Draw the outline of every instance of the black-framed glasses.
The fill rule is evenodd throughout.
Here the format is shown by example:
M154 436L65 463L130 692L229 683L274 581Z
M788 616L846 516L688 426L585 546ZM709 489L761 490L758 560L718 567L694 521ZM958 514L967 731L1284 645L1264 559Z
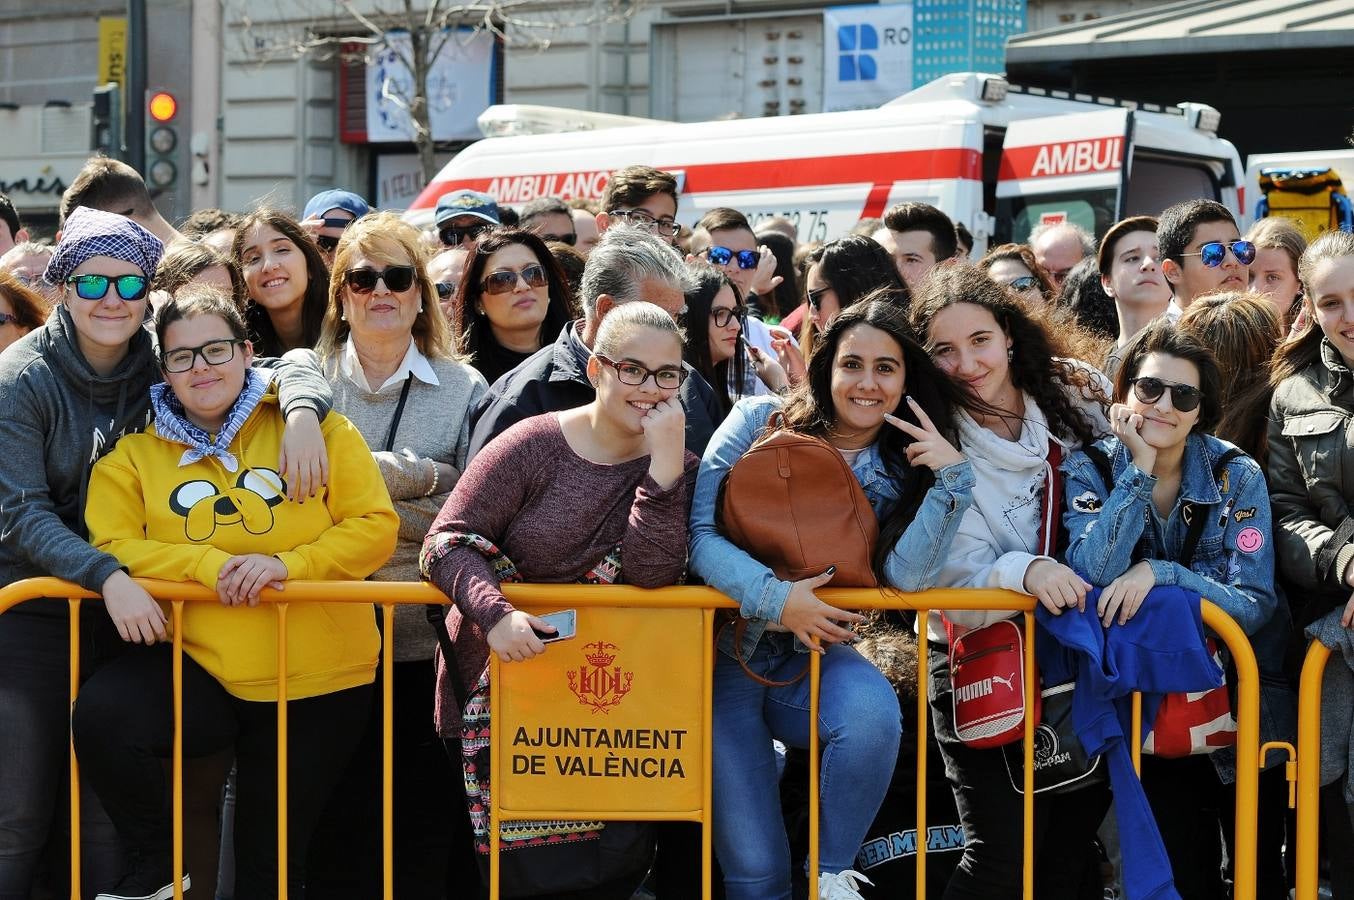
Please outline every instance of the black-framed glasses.
M569 246L575 246L577 242L577 233L569 233L560 235L544 234L540 235L541 239L546 242L555 242L562 243Z
M721 246L712 246L706 250L707 259L713 264L719 266L726 266L736 258L738 267L744 270L755 269L760 261L760 252L753 250L744 250L734 251L729 248Z
M748 312L748 307L744 304L731 307L720 307L712 308L710 313L716 328L723 328L728 326L731 320L735 319L741 323Z
M456 282L436 282L434 286L436 290L438 298L443 301L451 299L454 295L458 286Z
M1202 245L1198 251L1179 254L1182 258L1186 257L1199 256L1203 264L1209 268L1216 268L1223 264L1226 254L1230 250L1237 262L1243 265L1249 265L1254 261L1256 253L1256 247L1254 243L1246 240L1236 240L1228 243L1220 242L1209 242Z
M465 240L475 240L483 233L493 226L486 224L466 226L445 226L439 229L439 238L442 244L447 247L457 247Z
M1199 388L1188 385L1166 381L1152 376L1143 376L1132 380L1135 395L1141 403L1156 403L1166 390L1170 390L1172 406L1179 412L1190 412L1199 406L1203 398L1203 393Z
M822 288L807 290L806 295L807 302L810 308L816 310L821 308L823 298L825 294L832 290L831 286Z
M166 352L161 355L162 366L166 372L173 374L190 371L194 366L196 358L201 357L205 364L214 366L228 363L234 358L236 346L245 343L238 339L219 339L194 347L177 348Z
M674 237L680 233L681 227L674 219L658 218L643 209L618 209L609 211L607 215L625 219L628 223L665 237Z
M331 253L335 251L339 242L340 238L327 235L316 235L315 240L316 244L325 252Z
M345 282L350 289L359 294L366 294L374 291L378 282L382 280L390 292L399 293L407 290L415 284L416 270L414 266L406 265L397 265L381 270L366 268L349 269L345 273Z
M1033 275L1028 275L1015 278L1006 284L1016 292L1024 292L1033 289L1040 289L1039 280Z
M519 270L501 270L493 272L486 276L481 283L483 292L492 295L507 293L515 289L519 280L524 281L529 288L540 288L548 285L548 278L544 267L538 264L530 264Z
M677 389L685 380L688 373L684 368L651 370L641 365L627 361L617 362L599 354L594 354L595 358L603 364L611 367L617 372L617 376L622 383L631 386L640 386L652 376L657 387L666 390Z
M148 290L148 279L143 275L135 275L109 276L97 274L70 275L66 280L68 284L74 285L76 294L80 299L92 301L102 300L107 294L110 284L114 286L118 297L127 302L139 301L146 297Z

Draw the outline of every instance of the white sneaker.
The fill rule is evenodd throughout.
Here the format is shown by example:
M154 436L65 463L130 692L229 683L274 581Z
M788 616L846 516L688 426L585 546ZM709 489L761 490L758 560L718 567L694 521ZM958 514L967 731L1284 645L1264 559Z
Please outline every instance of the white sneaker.
M861 884L873 886L873 882L864 876L852 870L845 870L838 873L821 872L819 878L819 900L865 900L859 892Z

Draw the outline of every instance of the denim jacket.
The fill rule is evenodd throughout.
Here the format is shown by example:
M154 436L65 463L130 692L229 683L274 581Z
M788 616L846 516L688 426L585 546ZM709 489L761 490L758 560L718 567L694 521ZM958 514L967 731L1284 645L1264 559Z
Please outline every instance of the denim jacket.
M1069 538L1067 562L1097 586L1106 586L1139 559L1148 560L1158 585L1173 584L1194 591L1226 611L1250 637L1261 677L1261 740L1290 740L1295 729L1295 700L1282 675L1285 648L1292 628L1288 604L1280 602L1275 586L1275 553L1268 487L1260 467L1249 455L1232 458L1217 481L1212 474L1216 459L1232 446L1212 436L1191 434L1186 445L1180 494L1169 517L1162 521L1150 500L1157 479L1134 466L1127 448L1114 436L1096 443L1110 459L1115 489L1109 491L1089 457L1078 450L1064 463L1066 500L1064 520ZM1188 525L1182 514L1186 501L1201 505L1212 504L1190 568L1173 561L1182 552ZM1226 782L1234 781L1234 754L1226 749L1213 754L1213 762ZM1276 764L1282 758L1272 753L1267 763Z
M772 413L781 407L780 397L759 397L740 400L712 437L700 466L693 499L690 527L690 569L707 583L739 602L741 614L749 620L740 650L743 658L750 658L768 623L778 623L792 583L778 579L772 570L729 541L715 526L718 489L732 467L762 434ZM904 592L922 591L932 586L966 509L971 505L974 477L971 464L967 460L944 467L886 561L886 582ZM852 468L877 516L883 521L900 497L900 479L886 468L875 444L859 454ZM721 639L721 649L732 654L732 636Z
M1064 519L1069 537L1067 562L1097 586L1106 586L1141 558L1149 562L1157 585L1176 585L1201 594L1225 610L1251 636L1270 620L1278 604L1274 588L1274 550L1267 484L1257 463L1248 456L1238 456L1226 465L1219 484L1212 475L1213 462L1231 445L1211 436L1192 434L1187 439L1180 492L1171 513L1163 522L1151 502L1156 478L1133 465L1127 448L1116 438L1106 438L1096 444L1111 460L1114 488L1109 491L1088 455L1078 450L1064 463L1066 500ZM1185 504L1211 505L1190 568L1178 563L1189 526L1183 514Z

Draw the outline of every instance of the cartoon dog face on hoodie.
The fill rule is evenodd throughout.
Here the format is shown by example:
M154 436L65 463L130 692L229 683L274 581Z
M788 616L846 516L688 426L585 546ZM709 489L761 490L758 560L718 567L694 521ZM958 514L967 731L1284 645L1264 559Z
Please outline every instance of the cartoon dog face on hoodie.
M262 534L271 530L274 520L272 508L285 500L285 481L276 470L262 468L242 470L234 486L222 492L215 483L204 480L194 480L178 485L170 495L170 508L185 519L185 534L189 540L198 543L211 541L218 527L238 525L251 534Z

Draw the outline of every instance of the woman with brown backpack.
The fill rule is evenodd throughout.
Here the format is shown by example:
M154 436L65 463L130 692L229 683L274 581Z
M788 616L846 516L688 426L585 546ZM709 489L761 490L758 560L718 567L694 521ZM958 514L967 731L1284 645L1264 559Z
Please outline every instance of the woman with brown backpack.
M809 363L806 381L790 396L741 399L715 434L700 467L691 517L691 569L705 581L739 601L741 617L719 633L714 692L714 840L729 900L787 900L791 895L790 855L779 807L774 739L799 748L809 743L807 651L823 653L820 712L822 824L819 898L858 900L863 877L849 870L892 779L901 728L897 700L888 679L849 645L861 616L823 603L813 592L824 585L857 586L885 583L909 592L931 587L972 494L972 467L944 434L964 393L938 370L911 335L895 298L883 290L840 314L826 329Z

